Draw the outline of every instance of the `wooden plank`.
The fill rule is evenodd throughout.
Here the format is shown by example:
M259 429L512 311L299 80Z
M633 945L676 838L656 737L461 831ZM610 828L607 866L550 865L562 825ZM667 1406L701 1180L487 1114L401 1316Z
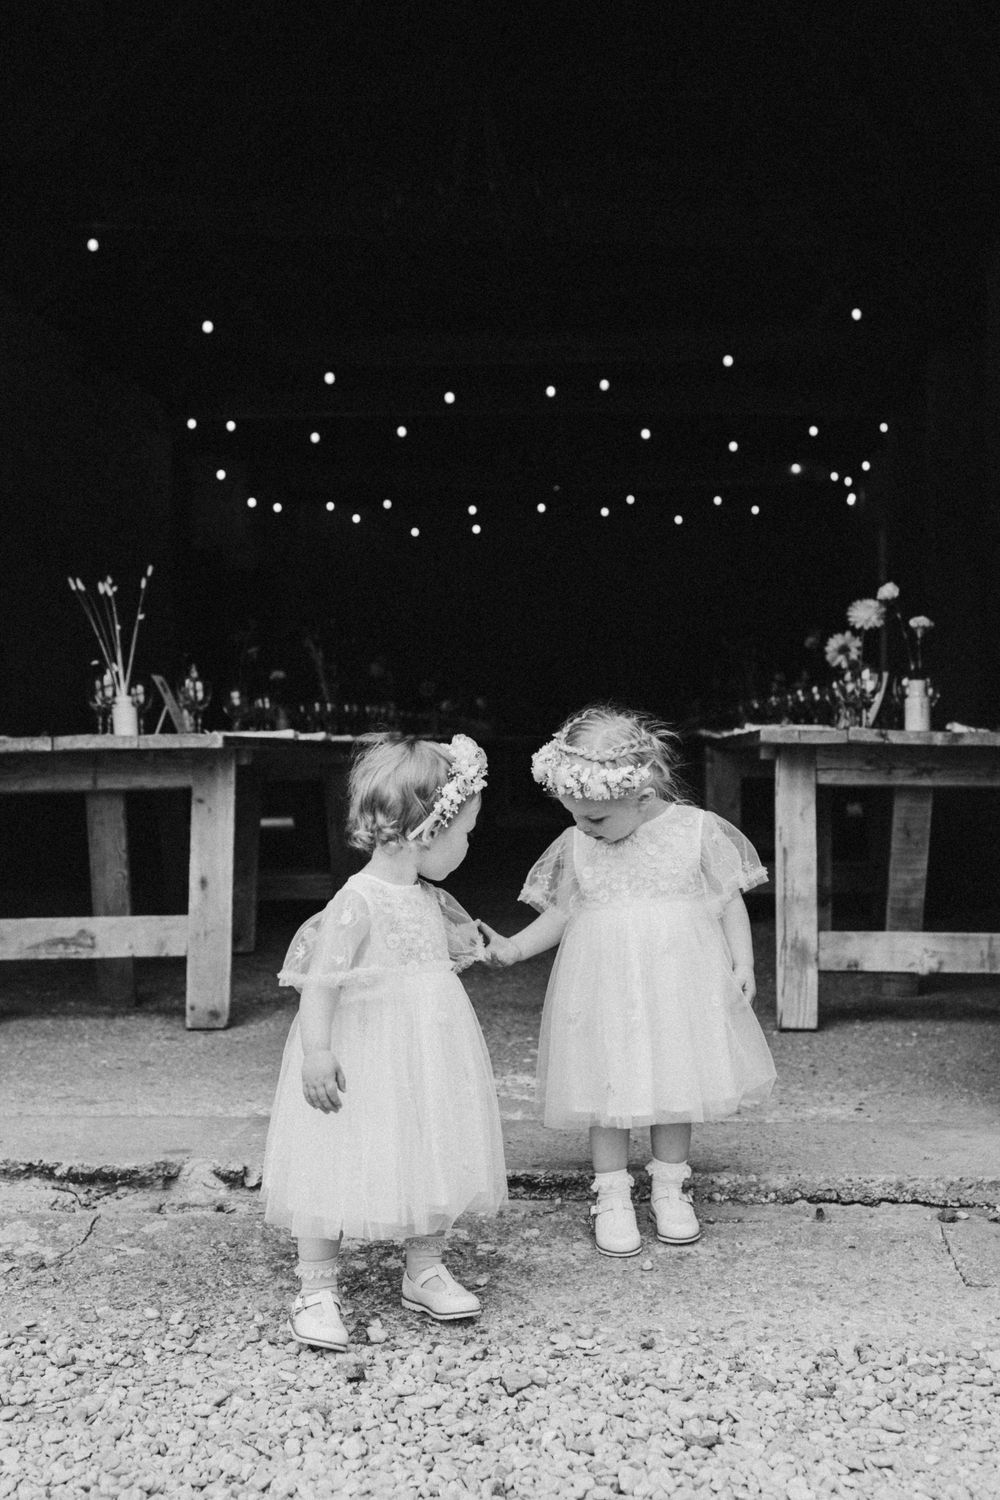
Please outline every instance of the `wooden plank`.
M856 745L835 751L820 751L817 766L817 779L820 784L863 787L902 785L967 788L1000 787L1000 752L967 749L945 752L939 749L908 754L887 746L881 754Z
M330 900L337 884L327 870L287 869L260 872L258 888L258 901L296 900L320 902L324 904Z
M188 948L186 999L186 1024L189 1029L221 1028L228 1024L231 988L236 771L235 753L231 751L195 764L191 808L191 838L189 867Z
M103 756L52 752L30 756L11 756L0 762L0 794L45 793L88 793L94 791L124 791L137 788L153 790L190 786L198 757L189 752L167 759L155 752L121 751Z
M235 952L252 952L256 944L257 909L259 897L259 875L261 796L261 779L256 766L245 766L237 770L234 851L233 943Z
M1000 973L1000 933L834 931L819 934L819 965L822 970L894 973L920 975L940 973Z
M222 750L225 742L221 733L175 734L170 733L138 736L86 735L56 736L51 741L51 751L96 752L104 756L123 752L135 754L141 751L152 751L169 755L192 751L205 752Z
M127 916L36 918L7 919L0 921L0 961L94 959L108 962L135 957L167 957L184 955L187 947L187 918L183 915L159 916Z
M125 916L131 912L131 889L125 800L124 793L101 791L86 794L86 807L92 912L96 916ZM131 958L115 958L100 962L96 973L98 993L106 1003L134 1005L136 1000L134 966Z
M885 925L887 931L901 930L918 932L923 928L933 797L931 787L896 787L893 796ZM883 992L894 999L917 993L916 979L907 974L888 978L883 983Z
M0 755L14 755L27 753L50 752L52 745L52 737L47 735L19 737L0 736Z
M816 1029L818 1022L818 888L816 810L815 750L790 743L782 747L776 761L775 800L775 868L777 947L777 1022L780 1029Z
M832 900L834 892L833 845L833 813L832 796L827 788L816 792L817 887L817 921L820 931L832 928Z

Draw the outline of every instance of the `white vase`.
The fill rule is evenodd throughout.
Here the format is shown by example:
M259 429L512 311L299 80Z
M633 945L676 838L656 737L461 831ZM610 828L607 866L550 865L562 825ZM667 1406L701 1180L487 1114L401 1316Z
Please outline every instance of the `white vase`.
M112 706L112 731L113 735L137 737L139 732L138 711L130 695L115 695Z
M904 729L908 731L929 731L931 727L931 700L928 680L923 678L907 678L905 685L904 716Z

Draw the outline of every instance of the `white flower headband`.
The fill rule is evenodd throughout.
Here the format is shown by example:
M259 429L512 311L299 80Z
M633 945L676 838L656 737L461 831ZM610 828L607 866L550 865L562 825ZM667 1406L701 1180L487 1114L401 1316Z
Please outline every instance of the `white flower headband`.
M533 779L552 795L599 801L622 798L630 795L650 781L652 772L649 766L631 764L615 765L614 762L637 747L633 745L619 745L609 751L597 752L567 743L563 730L533 755L531 765Z
M446 781L437 793L430 813L424 821L406 836L409 842L448 824L471 797L486 788L487 760L485 753L477 743L466 735L458 734L453 737L449 745L439 747L451 762Z

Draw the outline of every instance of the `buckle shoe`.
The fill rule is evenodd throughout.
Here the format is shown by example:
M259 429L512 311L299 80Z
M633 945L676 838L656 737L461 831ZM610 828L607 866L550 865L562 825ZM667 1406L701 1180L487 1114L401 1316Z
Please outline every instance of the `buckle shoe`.
M631 1177L626 1184L599 1189L596 1203L590 1209L596 1247L601 1254L614 1257L627 1257L637 1254L641 1247L641 1239L631 1198Z
M650 1215L659 1241L666 1244L681 1245L695 1243L700 1237L702 1231L688 1194L682 1192L682 1184L691 1175L687 1163L669 1164L656 1161L650 1163L647 1169L651 1177Z
M314 1347L343 1352L348 1348L349 1336L342 1315L342 1306L338 1293L329 1286L301 1293L294 1300L290 1311L289 1324L293 1336L298 1342Z
M449 1321L478 1316L482 1310L481 1303L476 1296L458 1283L443 1264L438 1263L427 1267L413 1278L404 1272L402 1283L401 1302L405 1308L423 1313L438 1321Z

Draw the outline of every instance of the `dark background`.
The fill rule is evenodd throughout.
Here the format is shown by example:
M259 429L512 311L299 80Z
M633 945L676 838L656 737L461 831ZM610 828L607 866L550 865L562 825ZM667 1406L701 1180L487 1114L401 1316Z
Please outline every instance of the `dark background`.
M1000 715L998 572L998 20L994 4L928 3L432 4L45 1L5 7L7 85L0 124L4 212L0 303L1 727L6 733L85 730L89 635L64 580L114 574L127 599L148 561L157 565L138 660L174 680L192 658L220 691L250 662L259 683L280 668L291 698L315 692L305 634L322 642L343 695L366 698L389 679L399 703L484 700L497 728L532 733L589 698L614 694L685 724L766 686L774 670L824 672L804 637L843 629L846 604L893 577L907 610L936 620L929 658L941 692L937 718L995 725Z

